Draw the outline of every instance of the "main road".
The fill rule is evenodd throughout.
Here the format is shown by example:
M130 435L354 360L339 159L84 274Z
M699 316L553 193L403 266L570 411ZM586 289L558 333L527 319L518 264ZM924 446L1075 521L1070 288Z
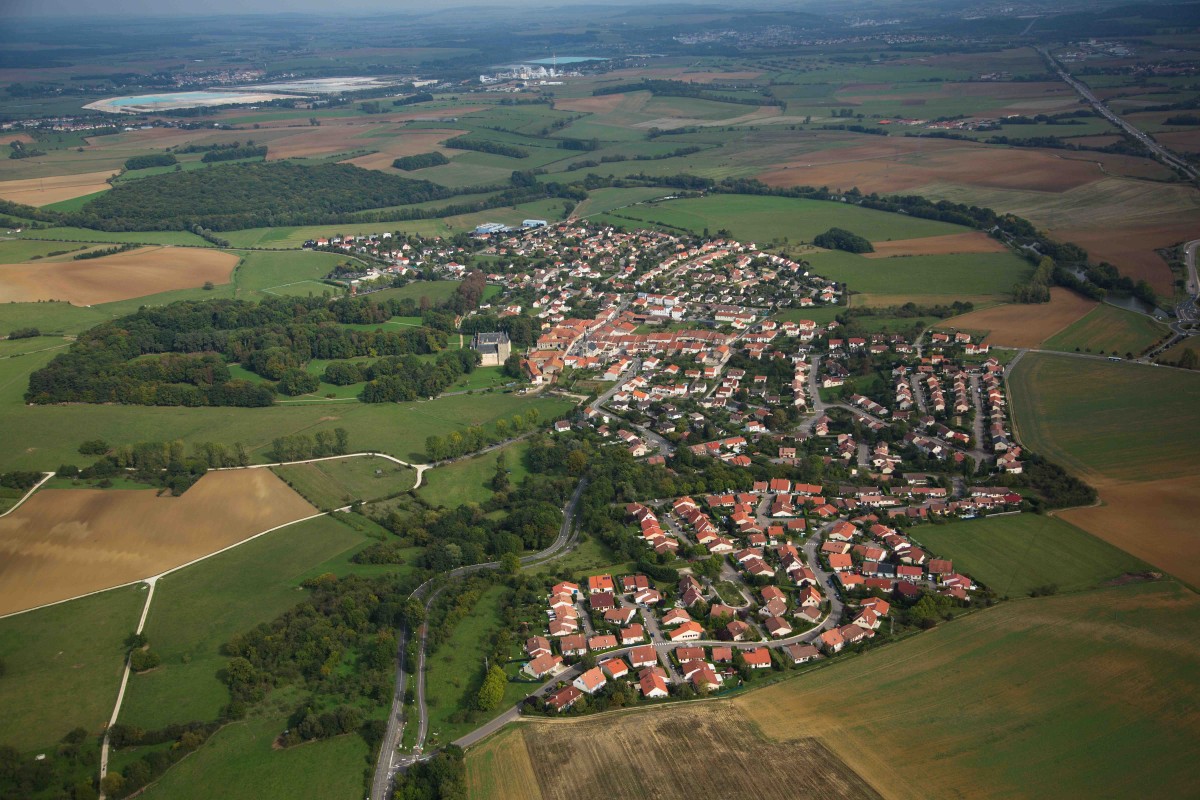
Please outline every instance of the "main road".
M1193 166L1162 146L1148 134L1133 125L1107 107L1107 105L1094 94L1087 85L1073 77L1060 62L1056 59L1044 48L1038 48L1038 51L1063 80L1067 83L1101 115L1139 142L1166 164L1179 170L1195 181L1200 175Z

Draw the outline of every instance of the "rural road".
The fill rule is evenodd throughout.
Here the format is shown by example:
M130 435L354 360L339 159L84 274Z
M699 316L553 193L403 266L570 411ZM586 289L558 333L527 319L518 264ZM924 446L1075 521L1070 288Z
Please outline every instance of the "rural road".
M1082 98L1089 102L1098 113L1135 139L1166 164L1182 172L1195 181L1200 175L1190 164L1162 146L1148 134L1136 127L1114 112L1090 90L1087 85L1073 77L1061 63L1044 48L1037 48L1039 52L1060 78L1070 85Z

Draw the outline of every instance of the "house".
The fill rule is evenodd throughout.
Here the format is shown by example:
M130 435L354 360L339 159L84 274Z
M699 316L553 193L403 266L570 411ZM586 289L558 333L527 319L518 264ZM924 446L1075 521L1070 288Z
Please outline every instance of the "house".
M616 607L615 597L613 593L608 592L591 594L589 598L589 603L592 610L602 612Z
M561 712L571 706L582 696L582 692L574 686L569 686L548 696L546 700L546 704L557 712Z
M618 641L616 636L611 634L598 634L588 639L587 643L589 648L593 651L616 648L618 645Z
M628 674L629 668L625 661L620 658L614 658L602 662L598 665L613 679L618 679Z
M551 590L551 595L553 596L566 594L573 598L578 598L580 594L580 589L578 585L574 583L564 581L555 585Z
M615 585L613 579L610 575L605 574L603 575L590 576L588 579L588 586L589 594L607 593L612 594L615 590Z
M794 664L802 664L820 657L819 649L810 644L798 644L788 645L782 648L784 654L791 659Z
M731 663L733 660L733 648L728 646L714 646L711 651L712 655L712 659L714 663Z
M547 638L540 636L535 636L526 640L525 651L531 660L543 655L548 655L552 652L550 643Z
M705 658L704 647L678 647L674 652L677 659L681 664L692 661L701 661Z
M823 648L830 653L836 653L843 649L845 645L845 639L837 629L833 629L822 633L819 639Z
M639 674L639 688L644 698L649 699L659 699L667 697L669 693L667 683L665 677L658 671L649 668L642 670Z
M582 634L574 634L563 637L560 643L561 650L564 656L577 655L584 655L587 651L587 642L586 637Z
M670 610L663 615L662 624L669 627L692 621L691 617L685 609L674 608Z
M702 638L703 630L699 623L690 620L680 625L669 633L669 638L673 641L694 641Z
M770 617L765 621L764 626L769 634L775 638L782 638L792 634L792 628L783 617Z
M562 656L543 654L525 664L521 670L533 678L540 679L557 674L563 667Z
M573 686L589 695L594 694L605 686L607 681L603 672L599 667L593 667L582 674L573 681Z
M747 649L742 651L743 658L747 666L752 669L765 669L771 667L771 659L770 650L765 647Z
M559 620L554 620L549 623L549 632L551 636L558 637L566 637L574 633L578 630L578 624L576 620L572 619L563 619Z
M635 669L651 666L657 663L658 659L655 648L651 645L645 645L632 648L628 656L630 665Z
M752 630L747 623L739 620L733 620L725 626L723 631L724 637L731 641L743 641L748 633Z
M620 634L621 645L629 645L636 644L644 640L645 636L644 627L640 624L634 624L621 629Z
M630 606L624 606L618 608L610 609L604 612L603 618L607 623L620 626L624 626L628 625L636 615L636 609Z

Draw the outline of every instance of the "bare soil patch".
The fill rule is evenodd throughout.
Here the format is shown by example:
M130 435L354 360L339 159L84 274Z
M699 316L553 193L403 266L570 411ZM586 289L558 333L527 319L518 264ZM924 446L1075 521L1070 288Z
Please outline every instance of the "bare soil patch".
M1200 127L1186 130L1179 130L1155 134L1155 138L1166 147L1182 152L1200 152Z
M731 702L714 702L603 716L564 723L524 724L521 729L545 800L633 800L638 797L659 800L692 800L701 786L713 797L753 797L762 800L792 800L796 798L876 798L881 796L816 739L803 738L783 744L765 740ZM784 775L768 765L788 765Z
M1098 488L1103 505L1057 512L1061 518L1195 586L1200 586L1200 529L1195 520L1196 499L1200 496L1200 475L1147 482L1101 483Z
M1135 281L1146 279L1159 294L1168 295L1173 291L1173 276L1167 264L1155 251L1194 238L1200 219L1194 214L1181 215L1177 222L1157 225L1104 226L1063 228L1054 232L1058 239L1075 243L1086 249L1093 258L1115 264L1123 274L1130 276Z
M177 289L201 287L207 280L217 284L228 283L239 258L230 253L198 248L149 247L105 257L76 261L40 261L0 266L0 302L32 302L44 300L66 301L76 305L92 305L144 296Z
M22 133L4 133L0 135L0 145L8 145L14 142L18 142L26 144L33 142L32 136Z
M1082 317L1094 308L1098 303L1061 287L1053 287L1051 291L1051 302L1043 304L1006 304L947 319L938 325L938 329L983 330L989 331L986 341L991 344L1015 347L1037 347L1048 338Z
M267 469L210 472L180 497L160 497L155 490L56 489L40 491L10 515L0 518L0 614L13 612L150 577L222 549L267 529L317 513L312 507Z
M604 114L614 111L620 106L625 97L622 93L587 97L555 99L555 109L567 111Z
M1003 252L1007 249L999 242L980 231L964 232L966 233L901 240L874 242L875 252L863 255L868 258L885 258L899 256L932 255L971 253L986 253Z
M111 171L102 171L81 174L5 181L0 181L0 198L14 202L35 206L40 206L71 199L110 188L105 180L115 173Z

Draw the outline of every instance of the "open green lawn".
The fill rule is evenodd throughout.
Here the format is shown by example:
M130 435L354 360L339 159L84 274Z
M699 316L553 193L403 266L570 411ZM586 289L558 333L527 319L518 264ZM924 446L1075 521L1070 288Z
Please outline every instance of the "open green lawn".
M81 251L87 248L84 245L14 239L0 240L0 264L11 264L29 261L31 258L48 256L52 253L61 253L65 251Z
M1013 286L1033 270L1027 261L1011 253L932 255L874 259L839 251L824 251L806 255L805 259L810 263L812 272L847 284L853 293L906 296L916 294L945 296L945 302L951 302L955 297L966 298L987 295L1010 295Z
M967 574L1003 596L1020 596L1035 588L1053 584L1061 591L1089 589L1125 573L1146 570L1148 565L1105 542L1057 518L1030 514L1020 514L954 522L946 525L922 526L911 531L912 537L941 557L952 559L956 570Z
M237 253L243 258L234 275L234 282L239 293L245 290L273 295L306 295L311 292L319 295L322 291L339 292L337 288L319 282L321 278L330 273L335 266L348 260L346 256L330 253L306 251L242 251Z
M415 482L415 470L398 465L384 458L366 456L276 467L272 470L311 503L322 510L329 510L348 505L356 500L367 502L384 499L411 490Z
M220 787L219 796L231 800L282 800L286 798L309 797L327 800L359 800L363 795L363 770L367 768L370 755L366 742L355 733L281 750L273 749L274 740L287 726L287 714L251 719L230 724L222 729L199 750L174 766L155 784L140 795L148 800L207 800L214 796L214 787Z
M68 303L55 301L35 303L0 303L0 333L6 334L15 328L37 327L44 333L78 333L108 319L108 315L96 308L88 308L73 306Z
M416 493L432 505L454 508L465 503L483 503L492 497L493 491L490 486L501 453L505 454L506 466L510 473L510 480L513 485L519 484L528 473L524 466L523 458L529 447L527 442L521 441L503 448L426 472L423 483Z
M112 232L63 226L43 229L31 229L16 235L24 239L40 240L115 243L129 242L145 244L184 245L207 247L212 246L207 241L192 233L180 231L152 231Z
M1019 438L1029 447L1084 477L1090 474L1121 480L1156 480L1200 473L1200 408L1194 399L1200 394L1200 374L1104 360L1027 353L1009 376L1010 398Z
M267 621L304 600L308 594L298 586L304 579L330 570L340 574L351 571L347 558L373 539L354 527L329 517L321 517L273 532L159 580L145 629L151 648L162 656L162 666L144 674L131 676L120 720L150 729L177 722L214 720L228 699L227 689L216 676L227 660L219 648L234 635ZM375 526L362 526L373 532Z
M1047 340L1043 347L1050 350L1108 353L1124 356L1128 353L1137 356L1163 338L1170 331L1167 327L1146 316L1105 303L1101 303L1083 317Z
M916 238L965 232L965 227L827 201L747 195L714 194L703 198L675 200L623 209L614 216L600 219L631 228L638 222L656 222L700 233L707 229L712 234L727 228L736 238L761 243L785 239L794 244L808 241L832 227L842 227L873 241Z
M1200 669L1200 597L1175 582L1164 581L1047 598L1011 601L857 657L838 659L826 667L737 699L733 707L747 714L768 739L787 741L814 735L876 785L893 787L897 798L954 797L1131 797L1151 794L1183 797L1200 795L1200 773L1192 768L1200 725L1200 686L1194 678Z
M124 664L124 641L135 629L147 593L144 585L114 590L0 620L0 653L7 669L0 680L0 742L24 750L51 745L78 725L86 728L90 734L98 734L107 722L115 701Z

